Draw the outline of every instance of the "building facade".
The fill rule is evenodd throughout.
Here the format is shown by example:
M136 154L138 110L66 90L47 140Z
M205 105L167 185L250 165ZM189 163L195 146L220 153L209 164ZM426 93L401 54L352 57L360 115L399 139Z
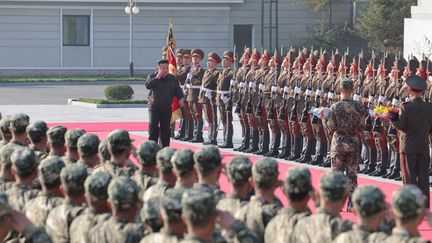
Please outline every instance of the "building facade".
M417 6L411 6L411 18L406 18L404 25L404 57L408 59L408 56L412 55L416 56L420 61L423 55L427 55L431 60L432 56L432 1L428 0L418 0Z
M9 1L1 0L0 5L0 75L19 75L98 74L115 74L128 73L130 56L130 16L124 12L128 0L19 0ZM327 22L328 15L326 11L314 12L306 4L304 0L181 0L138 0L139 14L132 15L132 50L135 69L142 72L154 69L154 62L161 57L161 48L166 41L169 18L175 23L173 28L178 48L201 48L206 52L215 51L221 54L224 50L231 49L235 43L240 50L246 45L252 47L273 49L282 46L299 45L321 21ZM333 6L332 23L337 24L350 23L350 0L346 1Z

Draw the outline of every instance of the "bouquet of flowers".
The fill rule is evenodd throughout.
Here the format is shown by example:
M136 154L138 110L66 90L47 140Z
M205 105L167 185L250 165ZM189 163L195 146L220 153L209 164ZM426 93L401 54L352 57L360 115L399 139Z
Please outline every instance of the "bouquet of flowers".
M379 118L389 120L393 120L397 117L399 113L399 109L392 107L388 107L380 105L375 108L374 109L374 116Z

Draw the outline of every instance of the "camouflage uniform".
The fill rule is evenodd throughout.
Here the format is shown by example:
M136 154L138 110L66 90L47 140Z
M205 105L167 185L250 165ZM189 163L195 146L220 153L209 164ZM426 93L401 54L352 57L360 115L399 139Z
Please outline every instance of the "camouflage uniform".
M77 151L77 143L79 138L86 133L84 130L80 129L74 129L66 132L65 137L65 141L68 151ZM70 154L66 156L65 156L62 158L65 163L66 166L73 164L77 162L77 159L74 158L70 156Z
M194 167L195 163L193 157L194 153L192 150L188 149L180 149L175 152L171 158L171 162L173 166L173 169L178 179L177 180L175 185L173 189L171 189L181 194L187 189L191 188L193 186L191 185L186 185L179 180L179 178L185 177L191 175L191 173L194 173Z
M172 165L170 160L175 151L175 149L169 147L165 147L157 153L157 157L156 159L158 168L159 168L160 173L172 173L173 166ZM168 182L163 180L161 176L160 177L156 184L152 186L146 190L143 197L143 201L145 202L151 198L154 197L162 197L168 189L172 187Z
M91 164L92 163L86 159L91 158L98 154L98 148L100 141L97 135L93 134L84 134L78 139L77 144L77 149L80 156L80 159L76 162L83 165L86 167L88 175L93 174L92 173L97 165Z
M47 131L48 143L49 143L51 147L58 147L56 148L64 147L65 145L65 135L68 129L63 126L59 125L57 126L52 127ZM49 154L49 155L62 156L63 156L63 154L61 155L58 154L54 154L54 150L51 150Z
M31 150L26 148L24 149L15 150L11 157L12 167L16 174L21 176L25 175L30 176L32 173L36 175L37 167L37 159L35 153ZM22 184L14 183L10 189L6 192L8 196L9 201L9 205L16 211L23 212L26 203L30 200L38 195L39 191L32 189L31 185Z
M111 155L109 154L108 147L107 139L106 138L101 141L98 147L98 154L100 159L101 165L105 163L105 162L110 160L111 159Z
M108 149L109 151L126 149L132 145L133 140L130 139L129 134L126 130L115 130L108 135L107 139ZM111 161L107 161L100 166L97 170L106 171L114 177L120 176L124 176L131 177L135 172L135 168L128 166L127 161L122 164L118 164L121 162L114 161L111 157Z
M359 144L360 142L359 133L363 131L363 128L366 112L363 106L356 101L350 100L341 100L331 106L329 115L326 124L330 130L334 131L331 146L332 170L345 172L349 180L349 189L352 193L357 186L357 175L359 164ZM341 88L347 90L353 87L353 82L347 79L341 82Z
M114 217L111 217L110 219L98 224L90 230L88 234L89 238L89 242L109 243L125 243L138 242L143 236L145 230L142 224L118 220ZM114 178L110 183L108 187L108 197L112 206L122 211L131 210L134 205L139 201L138 196L139 190L136 184L130 178L119 176L121 177Z
M153 197L143 203L143 208L141 209L139 217L142 224L146 226L146 229L150 232L159 232L163 225L162 219L160 213L161 201L161 197Z
M333 215L327 208L318 208L314 214L299 221L295 227L293 236L294 242L330 242L336 238L340 234L352 229L352 222L342 219L339 214ZM342 200L344 196L348 195L347 187L348 179L342 172L330 172L320 177L320 195L324 200L335 201Z
M26 215L32 223L36 226L41 227L45 227L46 221L49 213L56 207L63 203L63 198L54 195L48 192L44 191L37 197L29 201L26 205L25 209ZM61 170L65 167L64 163L59 157L53 156L49 156L41 162L38 168L39 172L39 178L42 184L53 187L60 184L60 174Z
M86 209L80 205L79 205L66 198L63 203L52 210L48 216L46 223L46 230L47 232L55 242L70 242L70 228L72 221L82 213ZM84 182L87 177L87 169L83 165L79 164L71 164L62 170L60 176L63 187L67 195L68 194L78 195L84 192Z
M202 148L194 153L195 167L200 171L205 173L213 170L222 165L222 160L223 158L219 151L217 147L213 145L209 145ZM218 203L224 196L225 198L225 193L221 190L219 185L210 185L206 184L196 183L193 188L206 188L213 192L215 198Z
M47 124L45 122L41 121L37 121L32 123L26 128L28 136L33 144L33 142L35 143L39 142L46 137L46 133L48 130ZM45 158L48 154L46 148L44 149L46 150L41 151L34 147L32 147L32 149L35 153L38 158L38 163Z
M11 117L2 117L4 118L0 119L0 134L1 134L3 139L1 140L0 141L0 149L9 142L12 137L12 135L9 129Z
M194 224L197 224L201 222L207 222L208 219L216 214L216 201L214 195L208 191L204 189L190 189L183 194L182 199L182 213L186 219L188 221ZM235 237L238 242L262 242L256 233L247 228L243 222L236 220L231 226L229 230L230 234ZM188 234L182 242L188 243L203 242L203 239L189 235Z
M236 218L246 223L246 226L257 233L262 241L264 240L264 235L266 226L282 207L281 201L275 196L272 202L268 202L263 198L256 196L252 196L249 202L236 213ZM275 159L266 158L256 162L252 168L252 177L255 185L268 186L274 186L277 182L279 173L278 170L278 165Z
M398 220L404 220L408 221L416 218L420 216L424 212L425 208L425 197L422 192L417 186L412 185L408 185L401 188L394 192L392 200L392 209L395 215ZM392 232L392 234L384 241L389 243L394 242L406 243L423 242L428 242L421 238L420 234L411 234L406 230L400 227L395 227Z
M149 140L144 142L138 147L137 151L138 161L142 167L152 167L156 166L156 157L157 153L160 149L157 143L151 140ZM137 170L131 178L136 183L140 190L140 199L144 194L144 193L148 188L157 183L157 178L155 178L155 175L151 175L141 170Z
M16 148L21 148L15 145L13 146L11 146L7 145L9 146L4 146L1 148L0 149L0 158L1 166L5 168L9 168L10 169L12 167L11 156L13 152L14 152ZM4 178L0 178L0 191L5 191L11 188L14 183L14 181L12 180L7 180Z
M353 195L353 200L354 208L357 214L357 217L366 218L370 218L386 209L386 204L384 195L378 187L372 186L364 186L356 189ZM381 232L375 232L363 225L354 225L352 230L341 234L337 237L335 241L336 243L353 242L381 242L388 236Z
M106 213L100 213L97 209L89 207L79 215L76 219L72 221L70 228L70 243L78 243L89 242L88 233L95 225L100 224L109 219L110 214ZM111 175L105 172L99 171L89 176L86 180L84 185L86 193L87 200L98 201L103 200L107 200L108 198L107 188L112 178Z
M43 243L50 243L52 242L49 236L41 229L32 225L26 227L22 233L22 238L20 239L14 239L13 242L22 242ZM0 219L3 220L3 217L8 217L12 210L9 204L8 205L8 200L7 195L2 192L0 192Z
M309 210L304 211L300 211L294 208L286 208L279 210L277 216L272 219L267 226L265 232L265 242L279 243L286 242L293 242L292 235L295 227L298 221L310 215L311 214ZM289 200L289 195L302 194L308 195L313 189L311 179L311 175L308 169L299 167L294 167L289 169L286 175L284 182L284 190Z

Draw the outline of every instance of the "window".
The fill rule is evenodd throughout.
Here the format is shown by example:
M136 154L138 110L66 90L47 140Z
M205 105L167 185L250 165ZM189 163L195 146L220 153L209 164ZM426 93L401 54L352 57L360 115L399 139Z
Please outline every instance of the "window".
M65 15L63 18L63 46L89 46L90 38L90 16L72 16Z
M253 25L234 25L234 42L241 52L242 50L242 49L244 46L252 48L253 46Z

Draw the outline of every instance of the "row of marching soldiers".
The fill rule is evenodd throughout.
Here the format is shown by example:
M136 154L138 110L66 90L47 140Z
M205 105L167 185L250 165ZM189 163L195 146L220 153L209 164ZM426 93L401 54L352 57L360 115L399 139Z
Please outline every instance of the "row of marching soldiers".
M430 83L428 79L432 67L426 57L419 61L414 55L408 61L399 55L370 53L368 58L362 52L355 56L349 55L349 49L342 53L303 49L299 51L291 47L286 56L281 57L277 51L272 55L266 50L261 52L255 49L245 48L239 62L242 66L237 69L236 60L232 51L225 51L222 58L214 52L208 54L206 71L200 64L205 55L201 49L185 50L180 49L176 50L178 69L177 78L184 92L186 98L180 130L175 138L184 141L217 145L218 115L223 127L223 143L219 148L233 148L233 113L237 114L242 128L242 145L233 150L328 167L330 166L330 148L332 135L323 125L321 119L310 112L313 107L328 106L338 101L339 95L336 88L344 78L350 78L356 85L354 99L365 105L371 110L380 105L397 107L408 99L407 88L403 81L411 74L416 74L424 78L429 85L424 97L427 101L431 95ZM392 179L401 180L398 132L389 122L375 117L371 113L365 120L365 128L361 135L362 143L360 160L364 163L360 173ZM209 125L208 140L204 142L203 135L203 112ZM216 70L218 63L222 63L222 71Z

